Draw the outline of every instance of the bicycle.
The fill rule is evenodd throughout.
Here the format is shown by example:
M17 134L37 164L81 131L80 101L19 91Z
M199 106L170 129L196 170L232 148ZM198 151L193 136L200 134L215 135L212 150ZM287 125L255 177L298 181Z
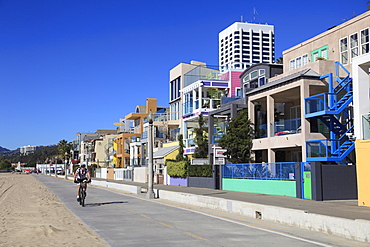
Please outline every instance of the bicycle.
M85 206L86 190L85 183L89 183L90 181L91 180L84 179L83 180L79 182L79 204L83 207Z

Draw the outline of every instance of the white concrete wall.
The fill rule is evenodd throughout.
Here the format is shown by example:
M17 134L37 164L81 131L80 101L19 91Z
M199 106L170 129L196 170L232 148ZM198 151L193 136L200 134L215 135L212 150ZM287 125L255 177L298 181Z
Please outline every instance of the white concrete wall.
M135 167L134 170L134 182L145 183L147 183L147 175L148 171L147 167Z

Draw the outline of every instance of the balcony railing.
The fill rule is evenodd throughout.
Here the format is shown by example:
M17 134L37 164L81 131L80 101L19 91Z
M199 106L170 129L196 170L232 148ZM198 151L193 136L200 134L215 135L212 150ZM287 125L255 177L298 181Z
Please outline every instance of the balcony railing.
M194 109L208 109L210 110L219 109L221 105L221 100L219 99L202 98L201 100L201 104L199 106L199 100L194 101L194 105L192 100L183 104L183 114L185 115L192 114L194 111Z
M222 166L223 168L222 175L223 173L223 178L242 179L251 179L274 180L295 180L295 162L283 162L281 163L258 163L236 164L229 164Z
M161 132L155 132L154 134L154 138L164 138L164 134ZM148 138L148 132L146 131L147 132L143 132L141 135L141 140L144 140Z
M264 125L259 125L255 127L255 139L264 138L268 137L267 136L267 124L262 124Z
M183 115L187 115L193 113L193 101L190 101L183 104Z
M290 134L296 134L301 132L301 118L296 118L292 119L289 119L276 122L272 123L272 136L278 136Z
M238 96L236 97L222 97L221 100L221 105L223 105L239 99L240 99L242 98Z
M362 115L362 133L363 131L362 136L363 134L362 138L365 140L366 140L370 139L370 113Z
M185 139L184 142L186 148L195 147L196 145L194 139Z
M307 146L307 157L331 157L333 156L331 150L332 144L334 144L335 146L336 140L325 139L321 139L319 140L314 140L308 141L306 142Z
M336 95L332 93L333 94L327 93L321 93L306 99L305 104L306 102L306 114L309 114L317 112L321 112L329 109L328 103L329 101L329 96L331 97L335 97Z

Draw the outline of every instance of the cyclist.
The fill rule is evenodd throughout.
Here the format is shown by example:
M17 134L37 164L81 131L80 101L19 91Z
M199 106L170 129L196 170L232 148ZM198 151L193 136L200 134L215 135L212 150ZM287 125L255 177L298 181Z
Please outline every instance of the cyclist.
M81 200L80 199L79 196L80 182L83 182L84 188L86 192L87 188L87 182L91 181L90 173L88 169L87 169L85 164L81 164L79 168L78 167L74 175L74 182L77 183L78 183L77 192L77 201Z

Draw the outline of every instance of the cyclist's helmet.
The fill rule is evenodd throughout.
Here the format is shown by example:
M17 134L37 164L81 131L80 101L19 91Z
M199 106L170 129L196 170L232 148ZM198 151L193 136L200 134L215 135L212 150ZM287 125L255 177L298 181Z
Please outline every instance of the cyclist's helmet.
M86 167L86 165L85 164L81 164L80 167Z

